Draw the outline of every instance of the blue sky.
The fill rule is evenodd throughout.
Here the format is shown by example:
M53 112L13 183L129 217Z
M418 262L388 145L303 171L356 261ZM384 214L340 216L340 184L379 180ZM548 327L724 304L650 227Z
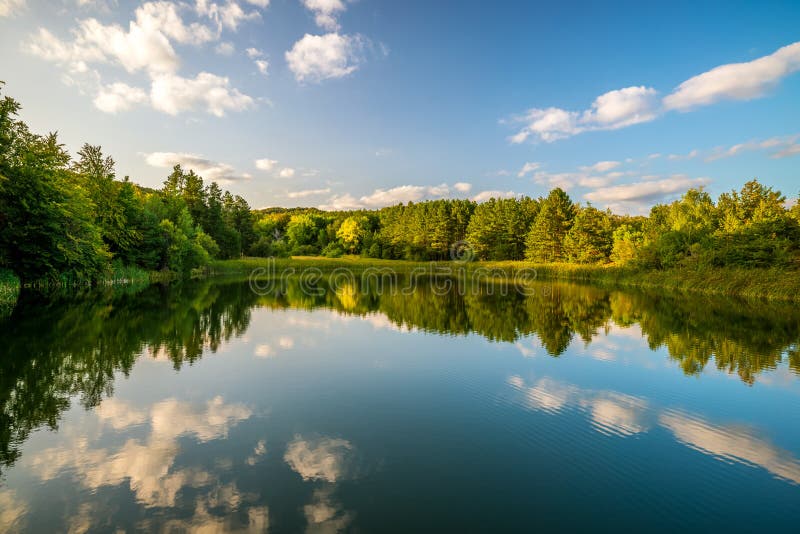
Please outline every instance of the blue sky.
M690 187L703 186L714 195L738 187L753 176L795 198L800 188L800 10L799 2L572 3L337 0L196 0L145 2L102 0L0 0L0 78L6 82L4 92L23 102L23 117L36 131L56 130L73 153L84 142L99 144L117 160L117 172L147 186L158 186L177 162L247 198L253 207L306 205L330 208L378 207L402 201L444 197L539 196L558 184L576 200L629 213L645 212L653 203L670 200Z

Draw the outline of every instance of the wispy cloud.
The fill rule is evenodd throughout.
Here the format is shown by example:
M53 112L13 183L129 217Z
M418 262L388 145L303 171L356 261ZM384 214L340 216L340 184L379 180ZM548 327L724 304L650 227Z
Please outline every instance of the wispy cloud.
M197 154L169 152L153 152L144 154L146 163L152 167L169 169L176 165L180 165L186 170L192 170L208 181L213 181L223 183L227 183L249 179L251 175L237 173L232 165L211 160Z

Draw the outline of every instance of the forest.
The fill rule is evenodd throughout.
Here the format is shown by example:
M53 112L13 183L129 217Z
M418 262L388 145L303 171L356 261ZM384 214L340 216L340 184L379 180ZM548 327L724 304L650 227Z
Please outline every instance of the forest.
M222 190L216 182L207 183L193 171L176 165L159 190L138 186L128 176L118 177L113 159L95 145L85 144L73 158L59 142L57 133L35 134L19 117L21 103L6 95L0 101L0 274L13 273L20 281L91 282L134 272L188 275L218 258L359 255L371 258L435 261L451 259L454 244L466 244L469 254L458 259L491 260L521 260L538 263L613 264L645 269L736 267L753 268L797 266L800 261L800 205L754 179L715 200L703 189L692 189L673 202L654 206L647 217L623 215L574 202L564 190L554 188L545 198L499 198L480 203L463 199L444 199L398 205L370 211L327 212L312 208L280 208L252 209L244 198Z

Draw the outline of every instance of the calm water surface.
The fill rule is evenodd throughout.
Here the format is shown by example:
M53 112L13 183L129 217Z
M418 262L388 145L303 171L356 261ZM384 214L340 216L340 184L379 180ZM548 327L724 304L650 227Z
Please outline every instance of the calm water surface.
M438 291L422 282L410 293L364 291L347 286L310 293L288 280L260 296L243 281L209 280L189 284L63 297L24 294L13 314L0 322L0 531L47 532L164 531L168 532L529 531L538 529L765 530L794 531L800 522L800 314L795 306L612 291L567 284L540 284L531 295L482 289Z

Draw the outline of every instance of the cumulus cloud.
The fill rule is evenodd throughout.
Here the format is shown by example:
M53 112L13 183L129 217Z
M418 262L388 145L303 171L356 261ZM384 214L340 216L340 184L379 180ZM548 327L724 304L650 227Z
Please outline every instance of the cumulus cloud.
M545 142L550 142L572 136L586 131L601 130L611 130L652 120L657 116L657 102L655 89L643 86L637 86L611 91L597 97L589 109L582 111L570 111L554 107L529 109L523 116L515 118L515 122L520 122L524 124L523 128L510 138L511 143L521 143L532 137Z
M293 45L292 49L285 53L285 58L290 69L298 82L320 82L327 79L344 77L357 70L362 60L362 51L365 41L363 37L356 35L341 35L337 33L330 33L323 35L314 35L306 34Z
M653 120L665 112L673 110L686 111L723 100L747 100L761 97L784 78L800 69L800 41L784 47L769 55L747 62L722 65L684 81L672 92L659 101L656 89L645 86L634 86L611 91L597 97L589 108L583 111L566 110L559 107L533 108L512 120L523 125L517 132L509 137L510 142L516 144L530 140L551 142L589 131L617 129Z
M148 97L146 92L140 88L130 86L124 83L114 83L100 88L94 100L94 105L102 111L113 114L121 111L125 111L129 109L133 106L147 101Z
M198 15L208 18L215 22L218 27L224 27L235 32L241 22L260 18L260 14L256 11L247 12L235 1L227 1L225 4L213 2L206 0L197 0L195 9ZM248 3L261 7L267 7L270 2L261 0L248 0Z
M258 59L254 61L254 62L258 70L261 74L266 76L268 75L268 71L269 63L267 60L263 59Z
M254 162L257 169L264 171L271 171L278 162L279 161L273 159L263 158L264 159L259 159Z
M315 23L322 28L328 31L338 31L340 26L337 20L338 15L346 9L345 3L341 0L301 0L302 4L315 15Z
M185 44L202 44L216 39L217 35L211 28L199 23L185 24L178 13L176 5L168 2L148 2L136 8L134 20L130 21L128 30L117 24L105 25L93 18L78 21L78 28L72 29L72 41L62 41L44 28L40 28L24 45L25 50L46 60L69 65L74 69L80 69L83 63L116 63L129 72L144 70L151 72L170 72L176 70L179 64L179 59L170 41Z
M235 51L235 47L233 43L229 42L223 42L215 47L215 52L220 55L227 56L231 56Z
M201 71L195 78L187 78L174 74L162 74L154 77L151 88L151 102L153 107L158 110L171 115L176 115L182 112L203 109L214 116L222 117L229 111L242 111L255 106L253 98L230 86L230 82L228 78Z
M472 188L472 184L464 182L458 182L453 185L454 189L459 192L464 193L468 193Z
M747 100L763 96L767 91L775 86L786 76L800 69L800 41L781 48L772 54L747 62L722 65L689 79L682 83L669 95L665 97L663 102L666 109L674 109L684 111L700 106L712 104L722 100Z
M117 24L103 24L94 18L80 19L72 30L70 39L62 40L44 28L40 28L23 43L23 50L42 59L58 64L66 70L65 81L94 94L95 105L101 110L112 113L128 109L134 104L145 102L140 91L120 83L102 85L99 73L91 65L108 64L120 67L129 73L145 72L151 80L150 104L157 110L174 115L181 112L199 109L220 117L228 111L242 111L254 105L254 99L231 87L228 78L204 72L199 73L193 79L177 75L180 59L172 43L197 46L219 39L222 25L228 11L242 10L236 2L229 2L222 7L212 3L198 2L196 12L218 22L216 29L200 22L185 22L181 13L183 6L169 2L145 2L137 8L127 28ZM233 53L233 44L222 43L215 48L222 55ZM266 72L266 64L258 68Z
M295 174L295 169L287 167L280 170L279 175L282 178L292 178Z
M0 17L11 17L15 16L19 13L26 8L26 0L0 0Z
M227 183L247 179L248 175L240 175L236 173L234 167L226 163L222 163L207 159L200 155L188 153L164 152L155 152L144 154L146 163L153 167L170 169L176 165L180 165L185 170L192 170L208 181L213 181L223 183Z

